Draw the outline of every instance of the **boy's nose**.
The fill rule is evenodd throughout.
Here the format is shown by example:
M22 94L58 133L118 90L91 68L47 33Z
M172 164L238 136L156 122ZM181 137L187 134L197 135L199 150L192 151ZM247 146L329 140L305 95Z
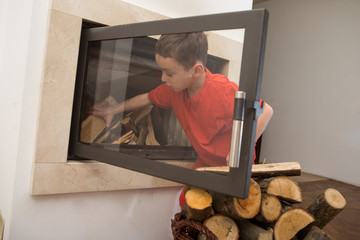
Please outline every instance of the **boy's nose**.
M161 80L162 82L166 83L167 81L166 74L164 73L162 73Z

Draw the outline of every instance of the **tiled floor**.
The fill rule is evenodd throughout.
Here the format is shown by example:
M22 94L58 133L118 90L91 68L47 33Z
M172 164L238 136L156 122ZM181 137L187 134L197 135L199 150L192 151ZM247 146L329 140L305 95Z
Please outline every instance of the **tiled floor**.
M307 208L314 200L328 188L334 188L341 192L347 201L346 207L327 225L322 230L326 233L334 240L356 240L360 239L360 187L325 178L310 174L302 173L302 175L294 178L298 183L303 193L303 203L299 204L299 207Z

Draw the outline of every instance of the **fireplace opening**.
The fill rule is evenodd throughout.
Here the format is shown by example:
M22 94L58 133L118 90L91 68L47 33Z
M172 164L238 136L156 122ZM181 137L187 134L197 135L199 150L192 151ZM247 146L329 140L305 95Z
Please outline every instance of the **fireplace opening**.
M145 36L139 37L105 40L99 40L86 42L86 47L80 47L78 72L74 102L73 116L81 116L73 118L72 125L78 125L71 128L77 130L71 132L71 137L84 144L150 159L163 160L183 160L192 161L196 159L197 155L171 109L162 109L152 105L132 111L117 114L108 128L105 121L100 117L89 114L88 110L96 104L112 106L122 102L139 94L148 92L161 84L161 72L155 61L155 45L159 36ZM209 54L206 66L212 73L226 73L229 61ZM85 34L87 29L100 26L93 23L84 22L82 34ZM72 154L70 149L68 159L83 159ZM80 104L80 114L78 112L77 104Z

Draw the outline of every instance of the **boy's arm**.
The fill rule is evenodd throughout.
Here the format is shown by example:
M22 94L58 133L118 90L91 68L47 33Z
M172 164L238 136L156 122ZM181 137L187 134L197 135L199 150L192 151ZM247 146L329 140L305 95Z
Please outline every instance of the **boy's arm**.
M113 119L114 115L115 115L121 112L133 110L147 105L151 104L151 102L148 97L148 93L144 93L127 100L112 107L104 107L104 106L100 104L96 104L87 112L89 113L104 118L107 127L109 127Z
M257 141L262 134L266 128L273 115L273 110L271 106L265 102L264 101L263 113L258 117L257 122L256 135L255 142Z

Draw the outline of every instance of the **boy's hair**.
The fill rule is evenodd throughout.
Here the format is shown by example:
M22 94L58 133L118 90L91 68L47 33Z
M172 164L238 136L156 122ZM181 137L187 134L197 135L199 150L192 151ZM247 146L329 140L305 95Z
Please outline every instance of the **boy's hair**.
M197 61L201 61L204 66L207 60L208 43L206 35L202 32L194 32L192 33L166 34L161 36L156 45L155 49L155 53L160 55L163 57L170 57L175 59L187 70L194 66Z

